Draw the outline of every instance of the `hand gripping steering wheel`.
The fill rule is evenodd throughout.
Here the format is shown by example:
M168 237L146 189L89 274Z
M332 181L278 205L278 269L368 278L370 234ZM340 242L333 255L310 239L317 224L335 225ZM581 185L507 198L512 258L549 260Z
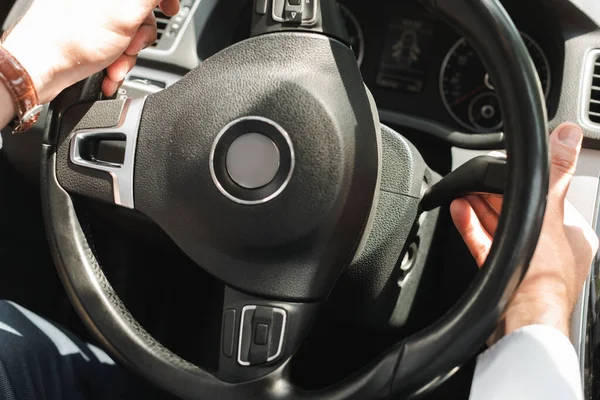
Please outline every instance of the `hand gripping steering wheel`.
M417 219L426 169L417 151L398 134L380 126L376 108L364 84L352 51L337 32L341 22L335 1L321 0L309 28L270 22L253 26L263 31L210 57L176 84L159 93L135 100L81 101L65 92L54 102L42 152L42 197L47 230L58 272L79 314L114 357L169 391L187 399L363 399L411 397L432 388L475 353L486 340L527 269L541 230L548 185L547 124L543 96L532 62L518 32L497 0L423 0L428 9L458 30L476 48L496 85L503 112L509 163L503 211L490 255L471 287L447 314L423 331L401 340L350 378L322 390L309 392L297 388L288 376L289 361L306 336L312 321L342 272L358 257L378 222L373 216L383 205L380 193L393 193L402 204L397 213L408 226ZM137 323L112 289L97 260L91 240L74 207L73 194L132 208L152 219L193 261L226 284L219 369L209 372L184 360L159 343ZM124 151L121 160L98 160L92 150L104 140L121 142ZM395 148L393 161L381 155Z

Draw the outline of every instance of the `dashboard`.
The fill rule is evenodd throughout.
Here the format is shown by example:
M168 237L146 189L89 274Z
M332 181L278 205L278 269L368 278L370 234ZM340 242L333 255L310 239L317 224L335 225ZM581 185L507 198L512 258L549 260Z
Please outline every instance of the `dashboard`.
M383 1L341 0L339 4L353 49L367 85L372 92L379 107L386 110L417 116L436 121L456 130L471 134L498 132L502 131L502 115L494 86L485 70L482 62L471 46L450 27L430 14L416 1ZM539 7L533 17L529 7L522 7L522 2L505 0L504 4L520 31L537 70L541 88L547 99L549 117L555 112L558 99L564 54L558 44L563 42L552 14ZM246 6L241 11L239 20L235 22L235 36L230 44L247 38L250 31L250 10Z

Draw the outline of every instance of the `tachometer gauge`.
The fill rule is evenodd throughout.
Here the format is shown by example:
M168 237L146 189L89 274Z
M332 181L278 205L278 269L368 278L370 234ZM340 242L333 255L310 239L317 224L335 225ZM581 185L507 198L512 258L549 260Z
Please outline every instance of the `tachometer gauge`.
M440 77L440 87L442 99L449 113L461 126L476 132L498 132L502 127L502 117L499 104L494 85L484 67L483 63L473 48L462 38L452 47L443 62ZM551 81L551 73L548 60L540 46L530 37L522 32L522 37L535 65L545 96L549 96Z
M356 56L359 66L362 65L364 55L365 43L363 31L361 26L357 18L347 7L342 4L338 3L340 8L341 14L344 20L346 29L347 30L352 48Z

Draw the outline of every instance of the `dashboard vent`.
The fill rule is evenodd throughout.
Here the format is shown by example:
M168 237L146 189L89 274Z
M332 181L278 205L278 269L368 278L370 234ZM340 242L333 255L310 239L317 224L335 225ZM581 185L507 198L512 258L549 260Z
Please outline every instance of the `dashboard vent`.
M600 124L600 54L596 54L592 61L593 65L592 70L592 77L590 93L590 101L588 113L589 120L594 123Z
M154 9L154 14L156 18L158 31L157 32L157 39L151 47L157 47L166 31L170 21L171 17L167 16L161 11L159 7Z
M157 6L154 10L154 14L157 22L157 39L151 47L158 50L167 50L172 46L184 22L190 13L194 0L179 0L180 6L180 11L175 17L170 17L166 15Z

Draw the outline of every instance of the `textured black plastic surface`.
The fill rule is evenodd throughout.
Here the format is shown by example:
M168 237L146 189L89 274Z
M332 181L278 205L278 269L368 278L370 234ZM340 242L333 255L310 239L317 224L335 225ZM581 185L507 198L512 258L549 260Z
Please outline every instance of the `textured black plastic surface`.
M429 170L417 150L403 137L389 128L382 125L382 175L378 203L373 226L362 252L339 280L328 302L329 306L345 316L344 318L371 325L380 329L399 328L406 322L407 315L399 316L402 311L395 306L399 303L409 307L418 285L411 285L401 289L398 284L402 272L398 264L399 258L416 223L421 192ZM414 277L418 284L418 273ZM393 318L394 324L389 323Z
M62 113L70 106L82 102L91 102L103 99L100 90L102 82L106 74L105 70L93 75L86 79L81 81L66 89L56 98L50 104L50 114L57 112ZM43 143L53 145L57 144L60 132L59 125L61 121L61 115L55 116L51 114L48 123L53 124L45 129L43 137Z
M378 121L374 122L367 94L352 51L340 42L321 35L306 33L275 33L250 39L233 46L211 58L167 90L148 97L142 118L135 167L135 203L137 208L152 219L199 265L234 288L251 294L291 301L314 301L325 297L344 268L353 258L371 209L378 173L378 152L377 147ZM295 166L290 182L279 196L264 204L252 206L241 205L225 197L214 183L209 170L211 148L219 132L231 122L246 116L258 116L270 119L286 130L294 146Z
M119 122L123 108L124 100L111 100L92 103L80 103L69 108L62 114L58 139L57 162L57 177L61 186L71 193L82 195L110 203L114 202L113 184L110 173L93 170L75 165L69 160L70 140L73 132L84 129L109 128L117 126Z
M382 126L382 173L380 190L386 192L409 197L420 199L426 173L428 169L417 149L401 135L386 126Z

